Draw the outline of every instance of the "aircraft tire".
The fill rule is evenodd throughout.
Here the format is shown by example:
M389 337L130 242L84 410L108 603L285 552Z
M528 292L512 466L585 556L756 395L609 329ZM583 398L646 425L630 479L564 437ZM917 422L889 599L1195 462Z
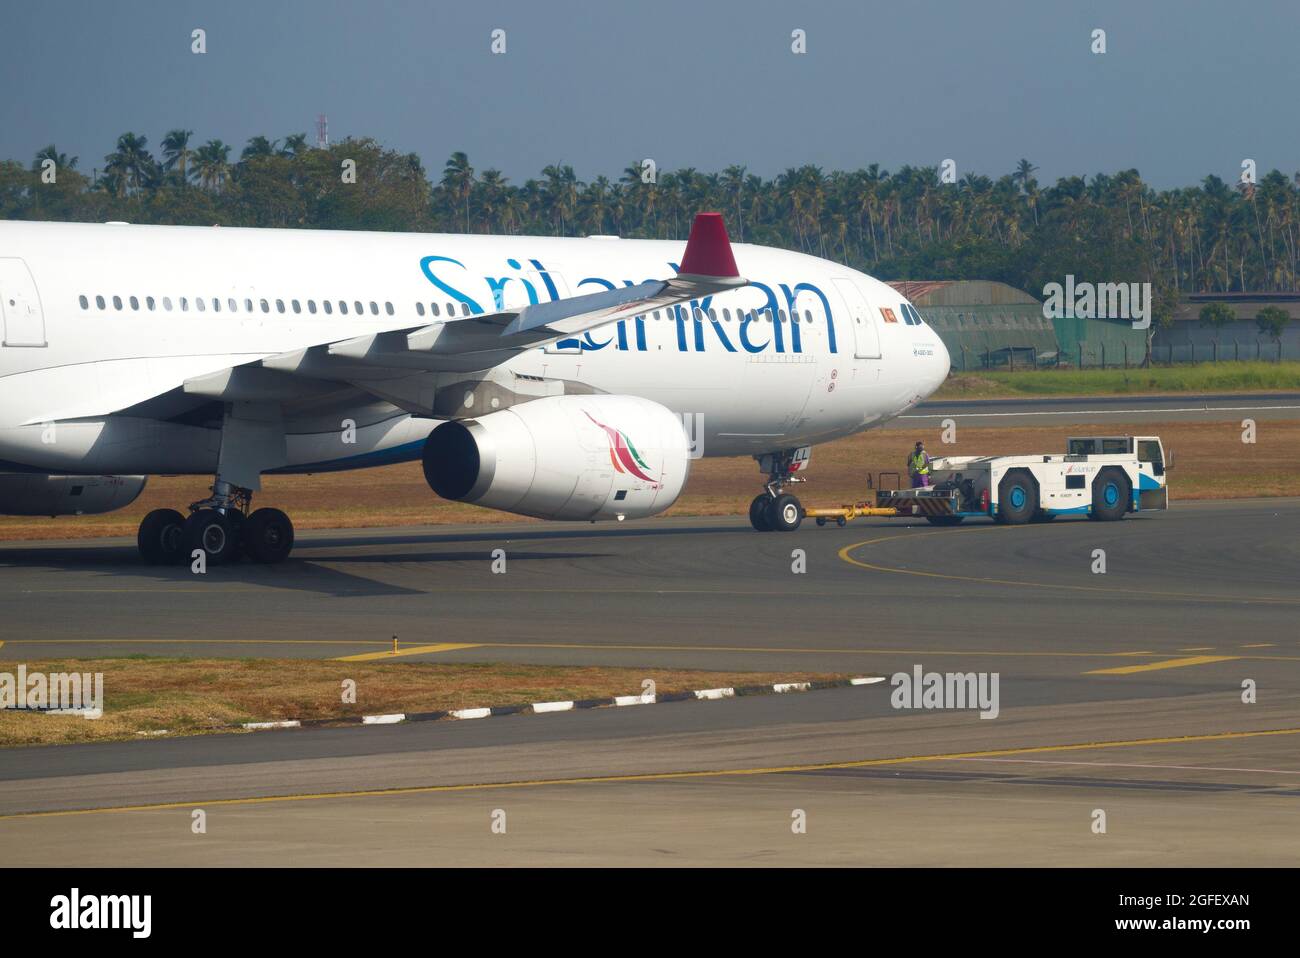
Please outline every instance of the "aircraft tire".
M137 537L137 545L140 553L147 563L158 565L178 563L183 555L185 517L175 510L167 509L156 509L147 514L140 524Z
M289 555L294 543L294 527L288 516L279 509L263 508L254 511L244 523L241 532L241 545L245 555L254 561L269 564L284 561Z

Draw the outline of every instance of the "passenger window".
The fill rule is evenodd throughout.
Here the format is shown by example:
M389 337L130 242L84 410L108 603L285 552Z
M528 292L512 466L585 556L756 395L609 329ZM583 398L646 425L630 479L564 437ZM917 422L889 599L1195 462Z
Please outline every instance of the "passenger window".
M369 305L370 305L370 310L372 315L378 315L379 311L378 307L375 301L371 301Z
M295 299L291 301L292 310L296 314L301 314L301 306L300 301Z
M261 311L265 314L270 312L270 307L269 303L267 299L261 299L260 302Z
M196 307L199 312L204 312L206 309L204 298L200 297L196 297L195 302Z
M155 300L152 296L148 296L145 301L148 311L154 311L156 305Z
M354 310L355 314L360 315L364 315L364 309L362 301L354 301Z
M344 315L348 315L348 307L347 302L341 300L339 303L339 310L340 314Z
M310 299L307 302L307 307L310 314L316 314L317 308L314 300Z
M237 303L236 299L232 298L228 298L227 302L229 311L233 313L237 311Z
M253 303L251 299L247 298L245 300L245 311L250 313L254 311Z
M163 297L163 306L164 310L169 312L172 311L172 302L169 297Z
M462 316L467 317L471 314L469 303L461 302Z
M814 321L810 310L805 310L804 317L805 323L810 324Z
M123 304L120 296L114 295L112 299L115 309L120 310L122 309Z
M84 310L89 309L89 303L87 297L84 295L79 295L79 301L80 307Z
M285 305L282 299L275 300L277 312L282 314L285 313Z
M425 308L422 302L417 302L416 307L417 315L421 317L425 316Z
M432 316L436 317L440 315L439 307L437 303L430 303L430 311Z
M214 297L212 301L213 307L213 312L221 312L221 303L219 298Z
M391 302L385 302L385 310L387 314L391 316L394 315L394 308Z
M325 314L332 315L333 311L332 305L331 301L327 300L323 300L322 305L324 309Z

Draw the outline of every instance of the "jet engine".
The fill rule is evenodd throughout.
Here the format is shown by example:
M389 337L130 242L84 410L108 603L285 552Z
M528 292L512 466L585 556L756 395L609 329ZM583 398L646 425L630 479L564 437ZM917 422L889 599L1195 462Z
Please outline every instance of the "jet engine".
M664 511L676 501L686 481L692 452L681 418L660 404L636 397L613 395L568 395L542 398L474 419L442 422L429 436L422 451L425 477L432 489L443 498L545 519L582 520L647 517Z
M58 516L107 513L127 506L134 502L146 485L147 476L71 476L16 473L0 475L0 514L28 516Z

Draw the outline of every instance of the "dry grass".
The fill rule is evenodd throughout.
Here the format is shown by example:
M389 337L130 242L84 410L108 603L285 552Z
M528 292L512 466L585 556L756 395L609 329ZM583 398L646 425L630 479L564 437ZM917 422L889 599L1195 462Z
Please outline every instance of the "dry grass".
M297 719L330 719L369 714L424 711L641 694L644 679L653 679L659 693L716 687L843 678L829 673L763 673L665 669L522 665L506 663L350 662L256 659L184 659L140 657L27 661L28 672L104 673L104 718L97 720L10 710L0 711L0 746L134 739L141 733L195 734L240 722ZM348 678L356 682L356 704L341 703L342 682ZM15 663L2 667L12 673Z
M809 483L797 490L807 504L835 504L865 495L867 476L886 470L899 471L915 437L925 439L932 455L1049 452L1062 451L1067 434L1157 434L1176 455L1177 466L1169 476L1174 499L1300 495L1300 421L1260 421L1255 445L1241 443L1240 420L1225 422L1186 422L1132 425L1115 423L986 428L958 427L958 444L940 445L937 428L910 432L874 430L815 448ZM255 505L280 507L292 515L299 529L520 521L520 517L439 499L426 485L418 462L357 472L268 477ZM0 517L0 540L134 536L140 518L152 508L181 507L206 493L204 478L168 477L152 479L140 499L128 509L102 516L58 518ZM692 464L692 476L670 515L741 515L759 489L760 475L752 459L703 459Z

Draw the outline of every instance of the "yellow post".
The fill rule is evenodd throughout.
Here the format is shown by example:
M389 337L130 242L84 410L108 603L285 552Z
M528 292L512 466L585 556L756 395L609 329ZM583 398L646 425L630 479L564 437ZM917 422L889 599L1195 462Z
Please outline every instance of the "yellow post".
M397 655L398 649L398 640L396 635L393 635L392 638L393 644L392 653Z

